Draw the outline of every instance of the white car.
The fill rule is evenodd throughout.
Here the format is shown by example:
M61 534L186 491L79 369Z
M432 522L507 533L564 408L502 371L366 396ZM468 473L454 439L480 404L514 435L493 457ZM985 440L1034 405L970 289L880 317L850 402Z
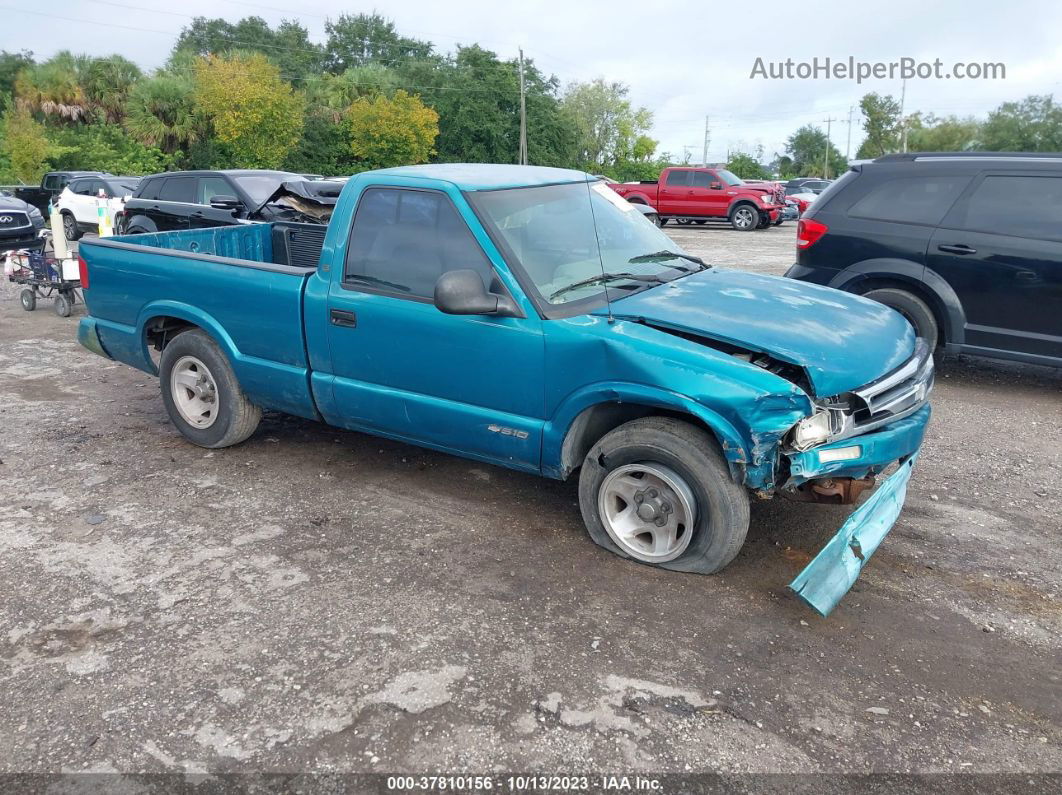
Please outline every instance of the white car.
M79 239L85 231L97 231L99 224L98 200L101 196L108 200L109 209L112 214L123 209L125 201L136 189L141 177L101 175L78 177L70 181L58 197L56 206L61 214L66 238L71 241Z

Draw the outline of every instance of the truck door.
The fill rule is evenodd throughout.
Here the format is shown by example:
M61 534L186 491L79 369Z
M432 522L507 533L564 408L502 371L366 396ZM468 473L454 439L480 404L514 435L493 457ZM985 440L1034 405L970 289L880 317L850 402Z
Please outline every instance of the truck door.
M716 179L713 174L707 171L691 171L690 176L690 187L687 194L688 204L687 215L707 217L719 214L717 197L722 191L711 189L711 183Z
M688 214L688 195L691 189L691 169L671 168L664 173L661 181L658 185L658 211L660 215L675 216L683 216Z
M1026 173L986 173L967 195L958 201L933 234L927 254L927 266L945 279L958 295L966 315L965 340L968 345L1055 357L1062 356L1062 209L1062 176L1032 175Z
M366 188L359 200L342 267L333 266L327 304L328 334L333 377L334 416L325 416L330 423L361 430L367 430L528 470L538 471L544 410L544 352L541 320L537 317L458 316L441 313L432 303L435 282L447 270L474 268L489 287L495 278L492 264L448 195L442 191L383 186Z

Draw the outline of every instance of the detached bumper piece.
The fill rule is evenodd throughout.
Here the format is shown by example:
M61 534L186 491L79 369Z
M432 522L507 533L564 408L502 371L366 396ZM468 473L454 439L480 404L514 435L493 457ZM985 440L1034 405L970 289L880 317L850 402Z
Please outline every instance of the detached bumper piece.
M829 614L854 584L862 569L894 524L904 504L908 484L917 456L917 452L901 462L899 469L883 482L877 490L865 503L855 510L839 531L823 548L807 567L789 584L789 588L805 603L825 618Z

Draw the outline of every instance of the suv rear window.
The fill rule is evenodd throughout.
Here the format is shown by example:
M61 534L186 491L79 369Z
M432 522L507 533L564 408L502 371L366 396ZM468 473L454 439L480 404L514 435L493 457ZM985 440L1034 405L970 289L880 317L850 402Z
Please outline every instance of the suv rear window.
M942 176L938 175L897 178L886 180L875 187L848 210L848 216L893 222L921 224L934 226L938 225L970 180L970 176ZM825 191L819 199L826 197Z
M1038 176L986 176L968 199L965 216L957 225L970 230L1042 239L1062 239L1062 177Z

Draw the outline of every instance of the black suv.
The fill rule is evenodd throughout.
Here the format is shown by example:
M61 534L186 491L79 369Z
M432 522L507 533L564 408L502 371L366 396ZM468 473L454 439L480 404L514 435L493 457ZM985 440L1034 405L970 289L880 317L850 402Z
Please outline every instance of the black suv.
M290 172L258 170L172 172L152 175L143 179L133 197L128 200L117 224L120 234L134 234L238 224L247 221L278 221L327 224L343 186L343 181L331 179L314 179Z
M947 350L1062 367L1062 154L980 153L915 153L891 155L854 167L819 196L798 223L797 262L785 275L861 294L899 310L930 344Z

